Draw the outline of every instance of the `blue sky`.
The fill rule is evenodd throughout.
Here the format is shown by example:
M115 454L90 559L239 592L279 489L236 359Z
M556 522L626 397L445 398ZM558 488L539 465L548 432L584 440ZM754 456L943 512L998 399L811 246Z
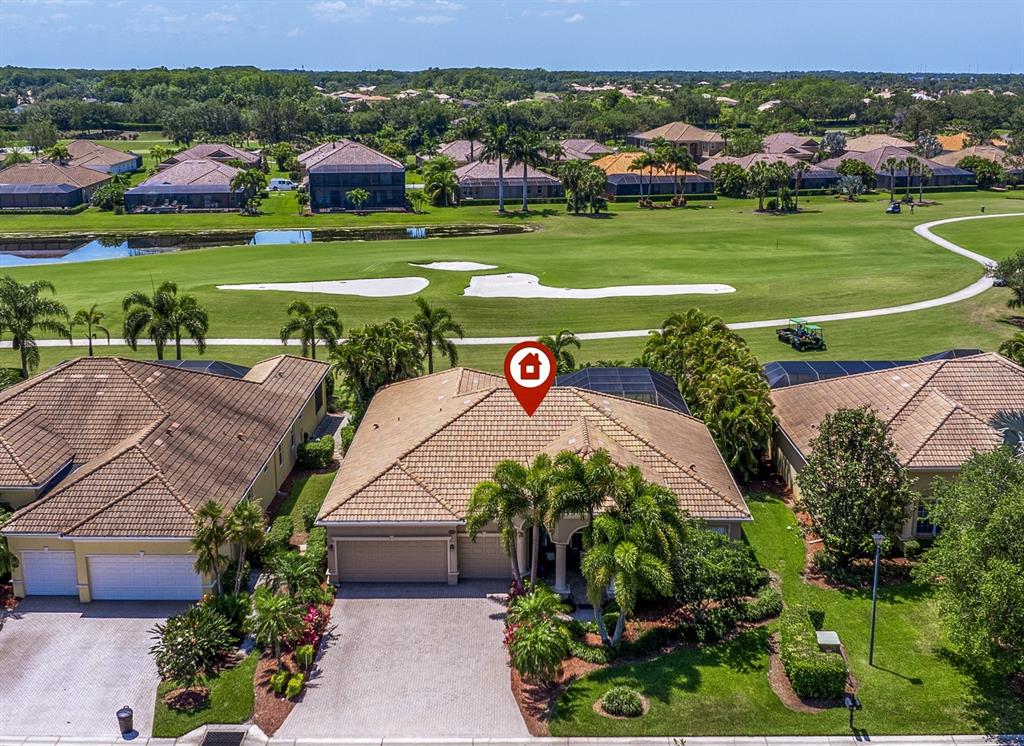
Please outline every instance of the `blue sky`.
M744 0L245 0L0 0L0 65L112 68L249 64L267 68L354 69L477 66L541 67L552 69L792 70L815 69L851 70L1024 72L1024 2L1004 0L784 0L759 2Z

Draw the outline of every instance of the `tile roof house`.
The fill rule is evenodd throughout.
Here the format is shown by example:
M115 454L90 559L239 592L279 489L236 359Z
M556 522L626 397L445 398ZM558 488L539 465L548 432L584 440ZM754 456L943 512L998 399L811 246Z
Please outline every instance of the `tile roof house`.
M187 160L180 160L174 165L161 170L138 185L125 191L125 209L130 211L158 209L195 210L207 211L220 210L238 210L244 206L248 196L247 190L240 188L232 188L231 182L241 170L218 161L198 158Z
M32 162L13 165L0 171L0 210L10 209L69 208L89 202L95 189L111 180L111 175L75 165L61 165L49 162Z
M59 365L38 376L0 392L0 502L17 509L0 531L22 563L13 576L16 595L78 595L81 600L146 598L197 599L210 582L193 571L190 543L196 511L210 499L228 509L244 499L253 499L266 509L295 462L297 445L312 435L325 412L325 363L282 355L257 364L240 377L117 358L80 358Z
M702 129L693 125L682 122L674 122L640 133L631 135L626 138L627 144L644 148L649 147L652 140L662 138L668 142L687 146L693 158L699 162L704 159L715 155L725 147L726 141L719 133Z
M882 148L900 148L909 151L915 147L915 143L885 134L868 134L856 138L848 139L846 143L846 149L848 153L862 153Z
M822 168L837 170L844 160L853 159L866 163L875 171L878 189L889 189L891 177L884 164L891 158L902 161L910 157L926 164L932 170L932 176L927 182L927 186L950 186L969 185L974 183L974 175L968 171L950 166L912 154L901 148L888 146L862 153L848 152L841 156L821 161L817 165ZM895 170L895 188L905 188L907 184L907 172L905 168ZM917 186L920 178L915 175L911 180L911 186Z
M761 141L764 153L788 155L801 160L811 160L819 149L819 142L811 137L788 132L782 132L767 136Z
M996 353L985 353L971 356L936 360L773 389L771 393L778 424L772 447L773 458L780 475L797 492L796 476L807 463L820 424L826 416L842 408L870 407L888 425L899 460L917 480L916 490L925 495L935 479L954 474L975 452L991 450L1003 444L1003 436L990 422L998 410L1024 410L1024 369ZM934 533L925 509L907 519L902 538Z
M629 151L609 154L594 160L593 164L607 173L606 190L609 197L651 195L673 195L680 191L684 194L706 194L714 191L713 181L705 175L693 172L683 172L675 173L670 169L655 169L653 173L646 169L642 172L630 170L630 165L643 153L635 151Z
M128 173L142 168L143 162L142 156L130 151L120 151L90 140L75 140L66 145L71 156L70 165L88 168L103 173Z
M455 169L454 173L459 182L460 190L460 199L464 201L478 199L494 200L498 198L498 163L494 161L484 161L478 160ZM526 166L527 190L527 198L557 198L565 194L562 185L557 178L530 166ZM504 198L511 200L521 200L523 187L523 165L511 166L505 163L502 180L504 187Z
M243 167L248 168L258 166L261 161L261 156L257 153L248 151L223 143L200 143L171 156L157 166L159 170L165 169L184 161L202 159L210 160L225 164L231 161L241 161Z
M490 477L497 462L510 457L524 462L543 452L553 456L568 449L585 457L604 448L618 466L638 465L647 479L672 489L684 510L737 539L740 524L751 519L745 501L704 424L676 410L573 387L554 386L531 418L525 415L501 376L459 368L405 381L380 390L371 402L316 521L327 528L330 540L329 565L332 578L342 581L422 581L455 583L460 579L509 578L510 564L492 528L472 542L465 533L466 511L474 485ZM586 524L583 516L562 520L542 541L553 556L556 589L565 591L568 557L574 534ZM526 537L519 541L524 557Z
M833 169L824 167L820 165L808 165L805 159L788 154L776 153L755 153L740 157L719 155L698 164L698 171L710 177L713 167L720 163L733 163L748 171L754 164L759 163L771 164L780 162L792 167L803 162L808 168L800 175L800 189L829 189L838 182L840 175ZM796 178L794 174L789 183L791 188L796 188Z
M348 193L358 187L370 193L370 199L360 210L402 210L406 209L405 184L405 168L402 163L361 143L344 139L319 145L298 156L301 173L310 193L310 209L314 212L353 209L354 205L348 198Z
M593 139L587 138L570 138L561 140L559 144L563 150L563 154L555 160L569 160L589 160L615 152L613 149Z
M936 163L946 166L955 167L964 157L979 157L1000 164L1010 174L1018 178L1024 175L1024 158L1011 156L1007 154L1005 150L992 145L984 145L980 146L969 146L957 151L941 154L932 159Z
M480 141L461 139L440 145L436 154L451 158L458 167L479 159L484 148L484 145Z
M967 143L970 138L970 133L964 131L949 135L939 135L936 137L942 148L944 153L959 151L968 147ZM1008 144L1004 139L996 137L989 140L989 145L1004 149Z

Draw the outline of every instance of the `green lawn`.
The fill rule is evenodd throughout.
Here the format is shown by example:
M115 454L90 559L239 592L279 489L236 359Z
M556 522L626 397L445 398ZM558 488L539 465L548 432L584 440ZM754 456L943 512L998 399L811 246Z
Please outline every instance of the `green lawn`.
M323 473L307 473L297 478L293 481L288 499L283 502L276 516L289 515L293 518L294 532L299 533L306 533L302 521L302 507L308 504L315 505L319 510L336 475L336 470Z
M1017 252L1024 249L1024 226L1019 221L995 219L967 221L939 226L933 229L933 233L963 246L967 246L984 255L996 260L1004 259ZM1015 212L1020 210L1010 205L1016 204L1011 202L1007 204L995 204L991 207L999 207L999 212ZM989 213L997 210L989 209Z
M972 677L959 666L938 622L935 605L927 588L914 584L887 587L880 592L874 668L867 665L870 592L826 590L804 584L800 577L805 552L790 508L774 498L750 499L754 521L743 530L762 564L780 575L787 604L801 603L825 610L825 628L836 630L845 645L864 709L857 714L856 725L872 735L996 732L1013 734L1024 729L1024 705L1010 695L1005 682ZM847 712L840 708L813 715L794 712L782 706L767 681L768 659L764 644L765 630L750 631L730 642L698 650L683 650L650 662L600 670L573 684L559 703L551 724L552 735L813 735L848 733ZM614 721L595 714L591 705L612 686L621 684L637 687L651 700L650 713L636 721Z
M163 695L175 688L174 684L161 683L157 692L152 735L159 738L177 738L200 726L211 723L226 724L243 723L251 717L254 705L253 679L259 655L253 651L238 665L209 680L210 695L205 707L188 713L172 710L162 700Z

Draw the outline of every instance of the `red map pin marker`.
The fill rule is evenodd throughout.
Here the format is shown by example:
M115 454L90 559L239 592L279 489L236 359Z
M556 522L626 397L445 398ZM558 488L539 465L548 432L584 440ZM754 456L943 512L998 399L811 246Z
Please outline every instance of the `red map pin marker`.
M511 390L528 416L532 416L545 397L553 383L556 375L556 361L551 351L540 342L529 341L516 344L507 354L504 363L505 378Z

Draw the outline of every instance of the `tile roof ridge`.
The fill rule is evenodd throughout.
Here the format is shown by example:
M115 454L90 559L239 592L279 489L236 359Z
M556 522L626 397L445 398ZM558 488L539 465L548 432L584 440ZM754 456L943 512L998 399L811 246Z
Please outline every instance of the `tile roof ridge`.
M779 388L772 390L780 392L832 382L844 381L857 378L869 376L897 372L904 370L950 362L946 360L921 360L910 364L877 370L871 370L839 376L822 380L808 381ZM772 362L784 363L792 361L769 361Z
M887 424L891 425L909 406L928 385L933 381L935 377L946 365L950 361L946 360L941 360L936 367L918 387L902 406L900 406L892 416L887 420Z
M12 399L17 395L29 390L47 380L58 372L72 367L84 358L78 357L63 362L38 375L19 382L0 391L0 405Z
M949 404L950 408L928 432L926 436L921 440L920 444L904 461L904 465L909 465L932 439L938 431L960 407L959 403L952 400L944 395L939 390L935 390L929 393L929 397L933 394L937 395Z
M143 393L166 418L170 414L142 382L137 379L133 372L128 369L125 359L118 357L110 358L115 364Z
M458 521L460 518L450 505L438 495L410 469L406 465L403 460L399 459L396 463L397 467L422 489L454 518Z
M72 533L83 525L101 514L111 507L125 499L136 492L144 486L157 479L157 474L152 474L137 484L131 487L124 492L85 516L85 517L73 524L65 530L60 532L60 536L66 536Z
M147 461L154 470L156 477L161 481L171 494L182 506L190 516L195 516L196 512L179 493L177 489L169 480L158 463L152 457L142 446L140 440L136 447L141 456Z
M687 465L683 464L621 420L610 413L602 411L590 402L587 402L605 417L614 422L661 456L682 470L699 483L721 498L730 505L740 511L749 514L749 510L739 505L730 497L708 482ZM724 459L716 445L716 450L725 465Z

